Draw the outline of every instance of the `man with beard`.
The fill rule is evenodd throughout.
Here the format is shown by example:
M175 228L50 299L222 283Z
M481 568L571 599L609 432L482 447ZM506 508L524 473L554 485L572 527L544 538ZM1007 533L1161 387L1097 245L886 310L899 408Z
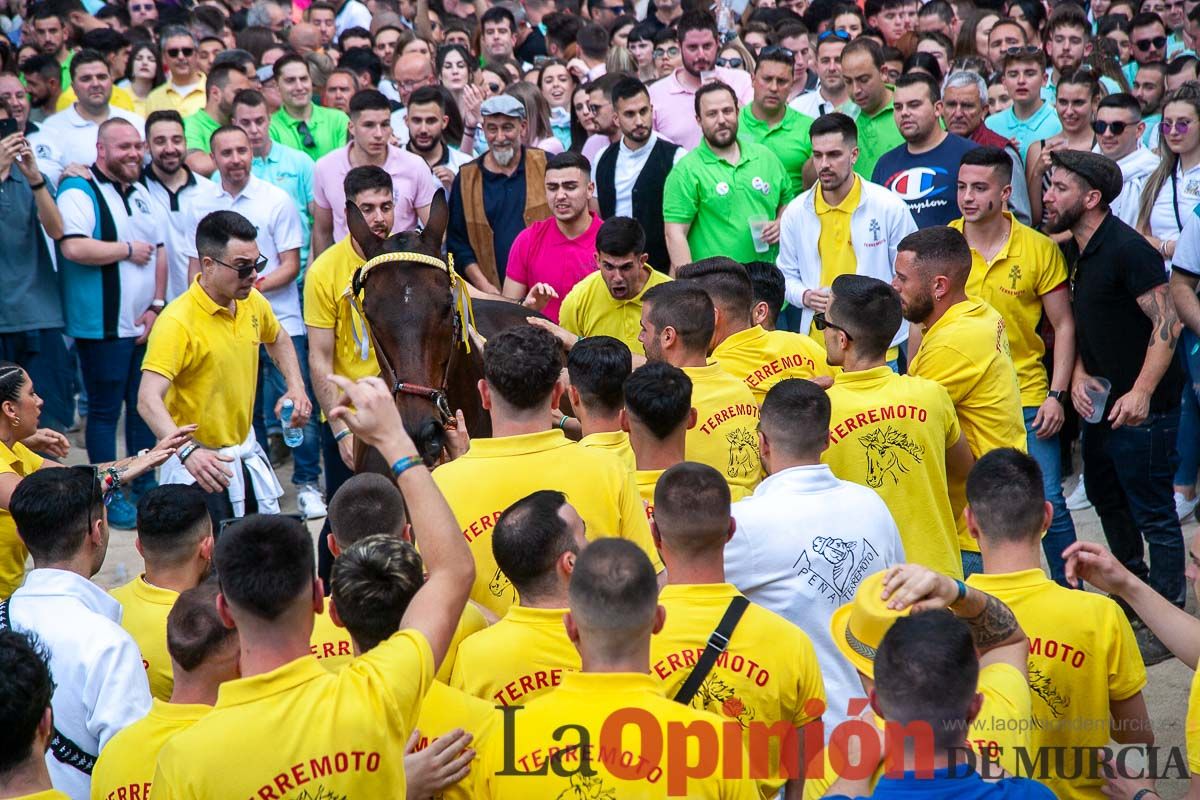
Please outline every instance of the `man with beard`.
M186 291L188 282L187 242L194 236L196 223L212 205L219 192L212 180L199 179L184 162L186 151L184 124L178 111L163 110L150 113L146 123L146 142L151 161L150 165L142 170L140 181L160 210L169 219L169 228L164 232L168 263L168 272L165 298L168 302Z
M446 97L440 87L425 86L418 89L410 95L405 122L410 137L406 146L408 152L422 157L447 194L461 166L473 160L470 156L447 145L444 139L445 128L448 124Z
M1053 173L1045 199L1050 232L1070 231L1072 237L1064 247L1075 276L1074 299L1078 353L1072 383L1072 401L1083 420L1085 489L1099 516L1111 551L1130 571L1172 603L1182 608L1186 593L1184 544L1174 505L1172 485L1180 400L1185 375L1174 353L1181 326L1159 255L1146 239L1112 214L1109 206L1121 192L1121 169L1104 155L1070 151L1052 153ZM1139 632L1139 645L1148 664L1162 659L1165 647L1147 630ZM1094 407L1101 386L1098 377L1111 385L1103 408ZM1146 568L1143 538L1149 546L1152 567Z
M631 217L640 223L645 234L645 250L651 267L664 272L669 268L670 260L666 245L662 212L663 187L671 170L686 153L685 149L662 138L652 129L653 109L646 86L636 78L623 77L613 85L610 96L613 110L621 136L618 142L606 148L594 162L592 176L602 218L609 219L615 216Z
M63 13L47 4L33 8L30 15L31 39L41 53L53 59L60 70L59 81L62 91L70 86L73 78L69 68L73 54L68 45L68 21ZM52 106L49 113L53 113Z
M174 484L152 488L138 503L136 549L145 561L145 571L109 593L122 605L121 624L139 646L153 698L166 702L171 698L174 681L171 661L167 647L167 617L180 593L197 586L209 575L214 541L212 525L202 491L195 487Z
M778 157L765 146L738 140L738 104L733 88L720 82L702 86L694 96L695 119L704 132L702 142L678 163L666 180L663 209L664 227L672 269L711 256L726 255L741 263L756 260L774 261L778 253L780 213L794 195L791 178Z
M677 33L683 66L652 85L649 90L650 99L654 108L654 129L668 139L690 150L698 145L701 139L701 130L694 108L694 99L701 86L718 80L731 89L738 105L749 103L754 95L750 77L745 71L715 66L720 43L715 19L707 12L698 10L682 14L677 25Z
M1093 48L1091 33L1091 24L1081 8L1072 3L1065 3L1056 7L1049 17L1043 37L1051 63L1051 71L1047 88L1053 97L1058 83L1063 76L1071 75L1081 68L1085 59L1091 55ZM1110 77L1102 75L1098 78L1108 94L1122 91L1119 84Z
M978 297L967 298L966 288L972 265L971 249L961 232L942 226L916 231L899 243L892 283L900 297L903 318L922 327L923 333L919 346L910 358L909 374L938 382L948 391L972 454L976 459L996 448L1010 447L1026 451L1026 436L1018 378L1010 352L1005 323L997 311ZM964 577L982 571L982 560L961 514L956 518ZM948 486L953 509L962 512L965 495L965 481L955 480Z
M793 194L800 194L804 190L803 167L812 154L809 132L812 122L811 118L789 108L787 104L794 82L793 60L780 50L761 53L755 67L752 84L754 93L752 102L742 107L738 122L739 138L743 141L763 145L775 153L791 177Z
M1159 157L1142 143L1146 125L1139 102L1128 93L1115 93L1103 98L1098 106L1093 124L1100 153L1117 163L1122 172L1123 187L1120 194L1112 204L1112 212L1128 225L1135 227L1143 182L1159 163Z
M620 131L611 97L612 87L625 76L614 73L601 76L585 84L583 88L588 97L589 110L593 118L593 131L584 144L581 154L592 163L603 150L620 139Z
M101 124L110 119L120 119L128 122L139 132L145 123L141 116L110 104L113 85L107 62L100 53L85 50L76 54L70 65L73 83L78 99L70 107L46 119L32 141L44 172L51 182L57 182L66 166L72 164L89 165L96 161L98 132Z
M825 114L835 112L850 113L853 107L846 84L841 72L840 58L842 52L851 39L847 32L831 30L818 34L816 48L816 72L820 85L815 89L804 92L790 101L789 107L802 114L815 119Z
M138 127L121 118L101 123L90 178L74 176L63 179L57 200L64 224L58 266L62 283L67 335L74 337L89 403L87 449L92 464L116 459L117 426L124 406L126 451L132 454L154 445L155 439L134 407L147 338L164 305L167 280L167 257L163 242L170 221L139 181L142 162L142 139ZM137 510L121 495L108 506L110 524L120 528L133 528ZM133 481L134 505L141 493L154 485L152 474ZM90 96L90 82L80 81L81 98ZM77 76L81 75L79 63L75 62Z
M456 269L478 289L499 295L506 272L508 255L515 237L527 226L551 216L544 189L546 158L545 151L523 146L527 123L524 104L514 96L500 95L485 99L480 110L488 151L481 157L461 167L451 187L447 247L454 259Z
M278 498L283 492L264 452L258 443L251 425L259 367L259 349L262 344L287 378L289 392L281 399L276 412L288 398L296 405L292 425L303 426L311 410L291 338L284 333L268 301L255 288L259 269L266 264L257 244L258 232L251 221L234 211L215 211L202 219L196 229L196 249L200 257L200 276L166 311L147 348L137 406L153 430L176 431L176 420L194 420L198 425L191 439L162 466L161 483L199 484L214 522L255 511L278 513Z
M250 80L240 68L232 64L221 64L214 67L209 74L206 81L207 100L204 108L184 118L186 145L188 150L187 163L192 170L209 178L217 168L210 154L210 142L212 134L221 126L229 124L234 98L239 91L250 88Z
M1165 79L1166 65L1160 61L1138 65L1135 75L1130 82L1132 94L1141 106L1141 112L1146 128L1142 138L1143 144L1152 149L1157 149L1160 137L1159 127L1162 120L1162 105L1165 94Z
M57 106L57 102L62 93L61 78L61 69L52 56L39 54L26 59L20 66L21 73L24 78L31 108L30 113L31 122L40 123L54 113Z

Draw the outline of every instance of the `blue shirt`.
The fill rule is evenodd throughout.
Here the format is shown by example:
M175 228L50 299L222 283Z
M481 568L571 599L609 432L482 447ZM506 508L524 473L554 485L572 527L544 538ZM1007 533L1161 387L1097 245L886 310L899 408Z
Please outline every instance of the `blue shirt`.
M902 778L881 777L870 797L879 800L883 798L896 798L928 800L984 800L1054 800L1054 795L1050 789L1035 781L1025 778L1006 778L993 783L986 783L968 764L961 764L952 777L949 768L934 770L932 777L918 779L914 772L906 772ZM851 800L845 795L827 795L838 800Z
M1016 139L1019 144L1020 157L1024 160L1032 143L1056 135L1062 131L1061 124L1052 105L1043 101L1042 105L1027 119L1021 120L1016 117L1014 105L1003 111L985 118L985 123L988 128L1007 139Z
M932 150L916 155L909 152L907 143L890 150L881 157L875 167L871 181L886 187L906 201L919 229L935 226L944 226L961 215L957 205L957 179L959 164L963 154L978 147L978 143L949 132L941 144Z
M34 195L24 174L13 164L8 175L0 184L0 218L5 221L0 227L0 317L0 333L6 333L64 327L64 321L59 279L38 217Z
M278 142L272 142L270 153L264 158L255 156L252 161L252 174L257 177L282 189L290 195L299 210L303 232L303 243L300 250L301 273L298 280L302 281L308 260L312 222L310 206L314 199L313 184L314 162L305 153ZM214 179L219 182L219 174L214 173Z
M524 216L526 201L525 154L523 148L516 171L510 176L492 172L485 167L482 157L477 160L482 177L483 202L486 219L492 230L497 273L501 289L505 277L508 256L513 242L525 226ZM468 237L468 229L462 194L461 168L451 187L447 244L447 248L454 257L457 270L464 274L467 266L478 261Z

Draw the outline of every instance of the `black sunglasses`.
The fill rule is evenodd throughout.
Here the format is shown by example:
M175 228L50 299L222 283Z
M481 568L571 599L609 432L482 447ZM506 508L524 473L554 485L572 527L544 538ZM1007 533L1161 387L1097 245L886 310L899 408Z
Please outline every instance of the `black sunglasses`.
M740 57L736 57L724 58L720 57L715 60L716 65L724 67L729 67L735 69L741 69L745 61Z
M795 55L794 51L780 45L771 45L762 49L759 53L760 58L769 56L774 54L779 53L791 59L794 59Z
M845 31L835 30L828 30L818 35L818 43L824 42L830 38L837 38L847 42L851 41L851 37L849 33Z
M1041 48L1035 45L1027 45L1008 48L1004 50L1003 55L1008 56L1028 56L1035 55L1042 52Z
M1110 128L1114 136L1119 136L1123 134L1127 128L1131 127L1132 123L1121 121L1108 122L1099 120L1094 120L1091 126L1095 134L1104 135Z
M1139 50L1144 51L1163 48L1167 42L1166 36L1158 36L1150 39L1141 39L1134 42L1135 45Z
M189 47L184 47L180 48L168 48L167 51L168 56L175 58L182 57L191 57L196 53L195 48Z
M239 280L244 280L256 272L261 273L269 261L266 257L260 255L259 259L248 265L232 265L215 258L211 259L216 263L235 271Z
M305 121L301 120L297 126L297 131L303 138L302 143L305 148L311 149L316 147L316 143L312 133Z
M846 336L848 340L853 341L853 337L845 328L832 323L828 321L824 312L818 312L814 314L813 323L817 330L822 331L828 328L842 332Z

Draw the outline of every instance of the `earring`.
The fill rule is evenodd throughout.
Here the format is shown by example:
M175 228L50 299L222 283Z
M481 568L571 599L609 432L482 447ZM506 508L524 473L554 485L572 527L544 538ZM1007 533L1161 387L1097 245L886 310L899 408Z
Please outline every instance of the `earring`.
M20 424L20 418L18 417L14 417L13 420L13 425L15 426L19 426Z

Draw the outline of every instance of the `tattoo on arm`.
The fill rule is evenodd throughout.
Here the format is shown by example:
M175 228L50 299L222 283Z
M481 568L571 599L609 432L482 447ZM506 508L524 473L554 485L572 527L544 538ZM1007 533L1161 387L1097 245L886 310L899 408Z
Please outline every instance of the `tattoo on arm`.
M1174 350L1180 333L1181 323L1173 301L1165 283L1137 297L1137 304L1152 323L1152 333L1148 346L1153 347L1156 342L1165 342L1170 349Z
M1010 639L1019 629L1019 625L1013 613L1008 606L994 596L988 595L983 610L976 615L960 617L968 624L977 647L982 653Z

